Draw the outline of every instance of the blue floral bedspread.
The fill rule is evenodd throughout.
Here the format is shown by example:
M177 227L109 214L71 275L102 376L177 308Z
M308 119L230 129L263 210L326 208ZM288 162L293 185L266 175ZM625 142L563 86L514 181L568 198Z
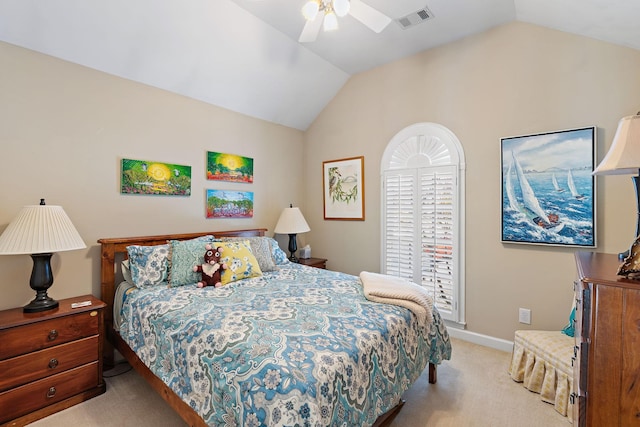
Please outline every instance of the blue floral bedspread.
M137 290L128 294L122 310L123 319L120 334L146 365L212 426L370 426L381 415L397 404L402 395L422 373L428 362L438 364L451 356L451 347L448 334L439 313L434 308L433 323L421 328L415 316L406 308L366 301L359 278L346 274L291 264L261 277L234 282L222 288L186 286L175 288L161 287Z

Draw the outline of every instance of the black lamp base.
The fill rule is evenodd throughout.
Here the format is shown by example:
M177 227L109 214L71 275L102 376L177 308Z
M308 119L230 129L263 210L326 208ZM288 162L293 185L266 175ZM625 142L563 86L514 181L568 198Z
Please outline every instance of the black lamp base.
M36 291L36 297L30 303L23 307L23 312L27 313L31 313L49 310L59 307L59 302L51 298L47 295L47 291L53 283L53 277L50 262L52 253L43 253L41 254L32 254L33 268L30 280L30 287Z
M289 240L288 249L290 253L289 261L296 263L299 261L295 254L297 251L297 247L296 234L289 234Z
M28 304L23 307L23 313L32 313L50 310L54 309L59 307L59 302L51 298L45 294L45 299L40 299L37 297Z
M634 241L640 237L640 169L638 176L633 176L632 179L634 185L636 200L637 214L637 218L635 236ZM618 256L619 261L624 261L630 254L630 248L624 252L619 253Z

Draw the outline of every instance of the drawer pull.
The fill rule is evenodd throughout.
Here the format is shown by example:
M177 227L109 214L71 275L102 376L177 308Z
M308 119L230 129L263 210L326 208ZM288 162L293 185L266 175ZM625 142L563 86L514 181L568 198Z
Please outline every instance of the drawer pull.
M575 355L574 357L571 357L571 367L574 367L574 363L576 359Z
M58 361L56 358L53 358L49 361L48 366L51 369L55 369L58 365L59 362Z
M48 399L49 398L53 398L55 396L56 392L56 388L54 387L50 387L46 395Z
M58 331L54 329L50 331L48 335L48 341L52 341L56 339L58 336Z

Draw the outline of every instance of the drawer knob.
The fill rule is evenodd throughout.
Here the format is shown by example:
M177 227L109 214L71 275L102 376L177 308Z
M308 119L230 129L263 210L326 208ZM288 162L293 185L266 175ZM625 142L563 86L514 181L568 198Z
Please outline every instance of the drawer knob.
M51 369L55 369L58 365L59 362L58 361L56 358L53 358L49 361L48 366Z
M48 341L52 341L56 339L58 336L58 331L54 329L50 331L48 335Z
M47 393L47 398L51 398L55 396L56 392L56 388L54 387L50 387Z

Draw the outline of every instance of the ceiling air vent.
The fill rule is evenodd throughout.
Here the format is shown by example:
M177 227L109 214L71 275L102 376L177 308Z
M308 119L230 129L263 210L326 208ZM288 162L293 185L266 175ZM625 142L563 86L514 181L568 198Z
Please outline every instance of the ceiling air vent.
M403 17L396 19L396 21L402 29L407 29L421 23L426 21L432 18L433 14L425 7L425 8L419 10Z

